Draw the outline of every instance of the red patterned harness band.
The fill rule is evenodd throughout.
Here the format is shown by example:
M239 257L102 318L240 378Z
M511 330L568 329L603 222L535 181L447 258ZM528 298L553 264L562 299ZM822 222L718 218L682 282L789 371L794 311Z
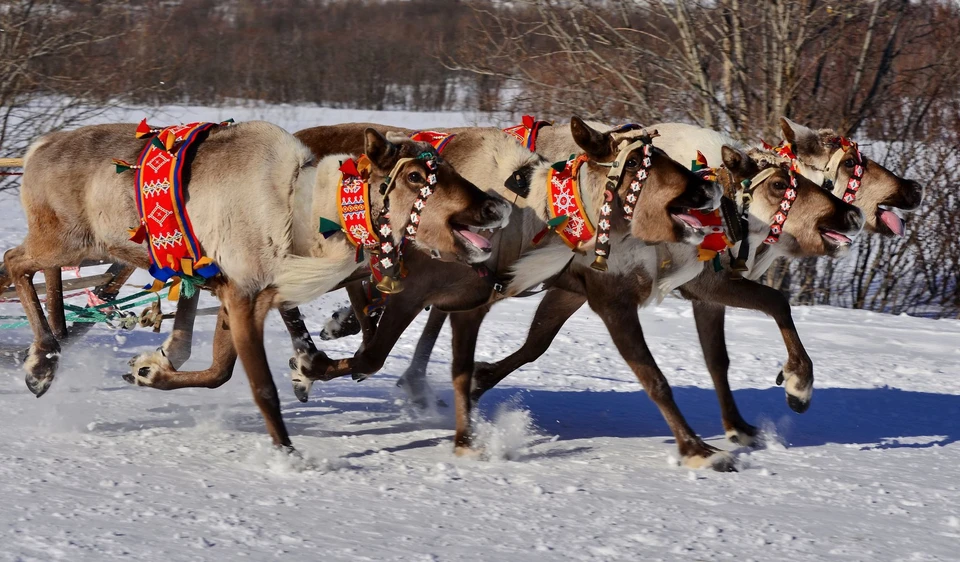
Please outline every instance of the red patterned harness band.
M409 136L412 140L420 142L426 142L430 144L434 147L438 154L440 154L450 140L456 136L455 134L446 133L434 131L419 131Z
M546 126L551 126L552 123L545 121L538 121L532 116L528 115L524 115L520 124L503 129L503 131L515 137L519 143L532 152L536 152L536 142L540 129Z
M219 274L219 269L210 258L204 256L199 241L196 237L186 209L185 186L182 179L184 167L187 163L187 152L203 133L215 127L227 124L207 123L193 123L160 129L150 128L143 119L137 130L137 138L153 137L142 150L135 167L121 161L115 161L118 173L134 167L137 206L140 219L140 227L131 230L131 240L138 243L147 241L151 262L150 273L156 280L148 289L159 290L168 279L196 275L206 279Z
M594 236L595 229L585 209L580 197L578 177L580 166L588 160L584 154L565 162L562 171L552 167L548 175L549 212L551 219L548 224L554 227L557 232L568 246L573 249L577 249Z

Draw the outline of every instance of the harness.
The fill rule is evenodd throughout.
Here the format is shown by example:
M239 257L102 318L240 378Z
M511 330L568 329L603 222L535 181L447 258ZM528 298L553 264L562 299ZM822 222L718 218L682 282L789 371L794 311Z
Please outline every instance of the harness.
M378 188L383 202L376 218L376 228L372 225L368 177L371 164L364 154L356 160L350 159L341 163L338 187L338 207L339 223L321 217L319 231L326 239L338 232L343 232L348 240L356 249L356 262L361 263L364 249L370 254L370 269L377 283L376 288L385 295L401 292L403 288L399 280L404 274L402 267L403 248L406 242L415 240L420 220L420 216L427 200L434 192L437 181L436 175L438 155L431 151L420 153L416 158L400 158ZM389 194L395 186L396 175L404 164L416 160L423 160L428 172L425 185L419 191L411 209L400 244L395 241L391 224Z
M136 198L140 224L130 230L130 240L139 244L146 240L151 262L149 272L155 280L144 288L152 292L159 292L170 279L174 280L167 297L171 300L178 300L183 285L185 297L192 296L197 287L218 274L220 270L210 257L204 255L187 213L183 173L192 156L190 149L202 140L212 128L232 125L232 120L219 123L199 122L162 128L151 128L144 118L138 126L135 135L138 139L152 137L141 152L135 165L119 159L112 160L118 174L131 169L135 171Z
M513 136L517 139L519 143L531 152L536 152L536 142L540 129L547 126L552 126L552 123L547 121L538 121L532 116L528 115L524 115L520 124L503 129L504 132Z
M846 186L837 186L833 188L833 194L848 204L853 204L856 200L860 188L862 184L862 179L865 172L866 162L856 142L850 140L844 137L836 137L830 140L840 146L831 157L825 169L821 170L824 174L825 179L824 186L829 188L835 185L839 175L839 164L848 150L852 147L855 165Z

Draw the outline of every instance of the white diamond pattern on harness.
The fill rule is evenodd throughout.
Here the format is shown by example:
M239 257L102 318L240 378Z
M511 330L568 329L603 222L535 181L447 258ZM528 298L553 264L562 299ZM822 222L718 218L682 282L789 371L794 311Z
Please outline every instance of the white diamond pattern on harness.
M162 207L157 203L155 207L148 216L149 218L157 223L158 226L162 226L172 213L172 212Z
M158 151L150 160L150 161L145 164L152 169L156 173L159 169L170 161L173 158L164 151Z

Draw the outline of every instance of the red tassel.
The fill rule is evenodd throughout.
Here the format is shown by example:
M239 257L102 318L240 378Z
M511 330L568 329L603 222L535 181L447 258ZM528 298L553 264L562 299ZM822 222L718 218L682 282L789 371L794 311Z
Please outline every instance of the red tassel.
M533 245L537 245L543 239L550 230L550 227L546 227L536 234L532 240Z
M356 163L353 159L348 159L343 162L339 169L344 175L357 177L361 175L360 174L357 168Z
M153 132L147 123L147 119L143 119L139 124L136 130L135 138L139 139L149 135Z
M140 225L138 229L130 229L131 236L130 240L136 244L140 244L144 242L146 235L146 231L144 226Z
M525 128L531 131L535 123L535 117L528 115L523 115L522 118L522 122Z

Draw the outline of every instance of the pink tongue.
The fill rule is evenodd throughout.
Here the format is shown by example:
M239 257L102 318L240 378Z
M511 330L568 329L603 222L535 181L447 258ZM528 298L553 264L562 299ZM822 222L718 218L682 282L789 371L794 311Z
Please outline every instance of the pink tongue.
M886 210L882 210L880 216L881 219L886 226L895 234L900 237L904 236L904 221L892 211Z
M457 232L463 236L475 246L481 249L487 249L491 247L489 240L467 229L457 229Z
M844 235L834 231L827 230L822 233L827 236L833 239L843 243L850 243L851 239Z
M702 228L702 224L700 220L693 216L689 214L676 214L672 215L694 228Z

